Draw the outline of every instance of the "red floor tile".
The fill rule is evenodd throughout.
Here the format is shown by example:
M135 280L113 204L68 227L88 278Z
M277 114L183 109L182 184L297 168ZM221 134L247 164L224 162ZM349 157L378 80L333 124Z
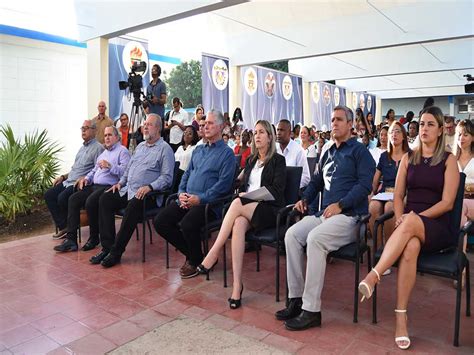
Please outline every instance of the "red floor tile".
M125 302L116 306L107 308L108 312L109 312L121 318L122 319L126 319L144 310L146 308L145 307L135 302L129 301L125 301Z
M0 343L3 343L8 349L14 346L22 343L42 335L41 332L30 325L25 325L19 327L0 334Z
M31 323L32 326L44 333L47 333L56 329L60 329L65 326L74 322L74 320L60 313L58 313L48 317L40 319Z
M153 329L172 320L173 319L153 310L149 309L136 314L126 320L130 321L129 322L133 323L142 328L148 331Z
M152 308L155 310L161 313L170 317L175 317L181 314L187 309L192 306L191 305L181 301L172 299L174 300L167 301L160 304Z
M81 338L89 334L94 330L84 325L77 322L75 322L58 329L54 330L48 333L48 336L59 344L64 345L73 341Z
M42 354L47 353L61 346L46 335L41 335L43 336L38 337L26 342L16 346L10 349L13 353L18 354Z
M99 355L104 354L116 348L116 345L111 341L96 333L93 333L71 343L67 344L67 348L71 350L74 354L95 355L95 354Z
M102 329L108 326L121 320L120 318L110 313L105 311L100 311L102 312L97 313L85 318L81 319L80 322L81 323L92 329L97 330Z

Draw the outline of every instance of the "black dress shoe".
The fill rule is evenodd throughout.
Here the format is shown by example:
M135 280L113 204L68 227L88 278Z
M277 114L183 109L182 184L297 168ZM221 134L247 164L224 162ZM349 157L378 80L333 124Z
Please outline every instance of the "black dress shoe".
M81 249L83 251L88 251L93 249L99 244L99 240L98 240L94 238L89 238L89 239L86 243Z
M301 313L302 308L302 298L290 298L288 304L286 308L276 312L275 317L279 320L286 320L291 319L297 316Z
M240 297L239 299L235 299L229 298L228 300L230 309L237 309L241 307L242 293L243 293L244 285L242 284L241 292L240 293Z
M102 260L106 259L104 258L110 253L107 251L102 250L97 254L91 257L89 260L91 264L100 264Z
M77 251L78 249L78 243L70 239L66 239L62 242L63 243L58 245L53 248L55 251L62 252L66 252Z
M121 262L121 255L117 256L110 253L101 261L101 265L106 268L112 267Z
M285 326L287 330L293 330L295 331L307 329L313 327L321 326L321 312L311 312L303 310L297 317L285 321Z

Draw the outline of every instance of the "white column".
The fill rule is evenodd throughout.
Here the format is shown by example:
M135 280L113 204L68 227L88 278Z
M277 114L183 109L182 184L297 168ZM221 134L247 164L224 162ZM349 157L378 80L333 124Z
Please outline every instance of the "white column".
M241 107L241 88L240 71L240 67L236 66L229 66L229 115L231 118L236 107Z
M101 100L105 101L108 106L109 94L109 78L108 43L108 39L104 38L98 38L87 41L87 97L88 117L91 118L97 115L97 103Z
M303 121L305 126L310 127L313 123L313 121L311 115L311 84L312 83L303 81L302 87L302 91L303 111L304 121Z

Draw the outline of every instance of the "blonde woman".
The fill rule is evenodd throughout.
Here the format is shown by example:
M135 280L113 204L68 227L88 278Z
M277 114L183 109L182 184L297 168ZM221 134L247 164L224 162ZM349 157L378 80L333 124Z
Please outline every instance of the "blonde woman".
M398 260L397 297L395 313L396 317L395 342L400 349L407 349L411 343L408 333L407 322L407 308L411 292L415 284L417 259L419 254L425 252L434 252L456 244L456 233L451 230L449 213L453 207L457 189L459 184L459 173L455 157L449 153L445 152L445 143L443 131L443 113L439 108L431 106L423 110L420 121L420 147L413 152L405 154L401 161L396 180L394 196L395 230L385 245L384 250L379 261L372 270L359 285L359 292L363 295L362 300L370 298L376 283L380 280L380 276ZM404 206L405 194L407 199L406 206Z
M252 152L246 163L245 168L239 176L241 183L239 198L234 199L225 216L215 243L197 270L202 274L207 274L217 261L220 252L228 238L232 236L231 246L232 250L233 286L232 296L228 299L230 309L240 308L243 289L242 276L243 259L245 247L245 234L251 227L258 230L274 226L278 209L285 205L284 193L286 178L286 169L285 158L276 152L274 132L270 123L260 119L256 124L251 146ZM264 186L267 188L275 199L270 202L258 202L241 197L244 192L250 192Z

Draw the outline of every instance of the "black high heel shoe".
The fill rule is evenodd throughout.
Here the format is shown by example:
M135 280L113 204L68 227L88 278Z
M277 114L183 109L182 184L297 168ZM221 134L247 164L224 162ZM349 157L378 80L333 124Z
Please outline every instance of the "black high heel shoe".
M218 262L218 258L215 262L209 269L205 267L201 264L196 267L197 271L199 274L208 275L209 273L215 266Z
M235 299L229 298L228 300L230 309L237 309L241 307L241 303L242 295L244 287L242 283L242 286L240 294L240 299Z

